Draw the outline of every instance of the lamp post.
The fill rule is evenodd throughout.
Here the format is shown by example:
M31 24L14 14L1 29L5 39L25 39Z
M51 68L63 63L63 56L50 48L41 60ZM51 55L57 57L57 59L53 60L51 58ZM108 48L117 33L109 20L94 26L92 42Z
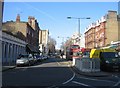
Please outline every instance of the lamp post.
M80 20L83 19L90 19L90 17L79 18L75 17L67 17L67 19L77 19L78 21L78 36L81 37L80 34Z

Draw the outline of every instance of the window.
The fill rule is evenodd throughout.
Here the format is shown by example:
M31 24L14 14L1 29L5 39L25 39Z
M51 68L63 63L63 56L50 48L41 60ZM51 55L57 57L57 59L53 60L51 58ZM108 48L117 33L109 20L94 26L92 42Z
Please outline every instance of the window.
M98 35L96 35L95 39L98 39Z
M28 29L28 27L26 33L30 32L28 30Z
M28 30L28 34L30 35L30 30Z
M96 28L95 30L97 33L98 29L98 28Z
M103 32L100 34L100 38L103 37L104 37L104 33Z
M34 36L33 32L32 34L32 38Z
M80 45L72 45L71 48L76 49L77 48L78 50L79 46Z

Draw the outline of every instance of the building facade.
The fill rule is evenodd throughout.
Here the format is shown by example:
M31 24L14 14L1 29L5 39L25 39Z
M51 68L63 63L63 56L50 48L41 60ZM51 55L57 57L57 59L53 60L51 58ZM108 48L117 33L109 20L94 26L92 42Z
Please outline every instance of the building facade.
M39 29L40 31L39 25L37 21L34 17L30 16L28 18L28 23L32 28L34 30L33 34L34 38L33 42L34 44L33 45L38 47L39 45Z
M119 5L118 12L118 20L117 18L118 22L118 27L119 31L118 29L118 35L120 35L120 1L117 3L119 3L118 7ZM118 37L119 39L117 40L120 40L120 37Z
M1 51L2 49L2 56L1 54L2 58L2 66L12 66L16 64L16 60L19 54L21 53L22 54L26 54L26 45L27 43L25 41L21 40L20 39L8 34L4 32L3 31L1 36L0 34L0 41L2 45Z
M39 49L42 53L46 53L47 55L48 51L48 43L49 31L47 30L40 30L39 33Z
M73 44L78 44L79 46L80 41L79 43L80 39L79 41L79 35L77 31L76 33L74 33L71 37Z
M39 48L38 50L39 46L39 31L40 29L38 25L37 20L33 17L29 16L28 18L28 22L26 22L20 21L20 15L18 14L16 18L16 21L8 21L4 23L3 22L2 31L9 33L11 33L15 36L26 42L27 44L28 51L27 52L29 53L34 52L38 52Z
M94 24L91 24L90 27L92 28L88 28L90 29L86 32L85 33L85 47L87 48L91 48L95 46L95 28Z
M108 13L104 16L100 18L102 19L100 19L94 23L92 23L92 24L88 26L87 31L85 33L85 47L88 48L97 48L106 46L110 45L113 40L115 42L120 40L120 36L118 35L120 35L120 31L119 26L120 22L118 18L117 11L108 11Z

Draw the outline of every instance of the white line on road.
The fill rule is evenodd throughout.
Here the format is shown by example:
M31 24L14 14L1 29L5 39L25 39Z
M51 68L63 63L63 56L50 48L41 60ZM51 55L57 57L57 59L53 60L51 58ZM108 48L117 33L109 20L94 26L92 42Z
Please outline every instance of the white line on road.
M61 64L58 62L57 63L60 67Z
M51 86L46 88L53 88L57 86L55 85L53 85Z
M78 82L76 81L72 81L73 83L81 85L88 87L90 87L90 86L83 83Z
M73 80L74 76L75 78L75 72L72 77L73 78L71 78L65 82L61 83L63 84L66 84L72 80Z
M111 75L117 78L119 81L113 86L118 86L120 83L120 78L116 75Z
M120 78L118 76L114 76L119 79L119 81L113 86L118 86L120 84Z
M113 86L118 86L120 83L120 81L119 81Z
M116 83L113 81L103 80L90 78L83 77L79 77L79 78L88 80L99 81L109 82Z

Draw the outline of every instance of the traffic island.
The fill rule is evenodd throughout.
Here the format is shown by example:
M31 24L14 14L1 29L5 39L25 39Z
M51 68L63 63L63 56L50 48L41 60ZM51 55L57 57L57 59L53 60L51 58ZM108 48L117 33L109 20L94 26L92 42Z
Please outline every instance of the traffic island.
M103 77L112 76L106 72L101 72L103 71L97 72L83 72L79 70L74 66L71 66L72 70L76 73L82 75L92 77Z
M92 59L88 57L85 57L81 58L77 58L74 60L74 64L72 66L73 70L81 75L90 76L94 77L98 77L111 76L111 75L106 72L101 71L100 68L100 59L96 58L92 58Z

